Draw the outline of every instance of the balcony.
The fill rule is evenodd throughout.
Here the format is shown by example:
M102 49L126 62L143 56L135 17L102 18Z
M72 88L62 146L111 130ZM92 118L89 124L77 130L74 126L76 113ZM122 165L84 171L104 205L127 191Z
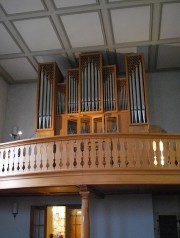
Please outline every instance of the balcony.
M0 147L0 173L1 189L21 188L49 186L100 185L131 185L135 184L148 185L176 185L180 184L180 135L166 134L148 134L144 133L138 134L111 134L106 134L81 135L59 136L24 140L1 144Z

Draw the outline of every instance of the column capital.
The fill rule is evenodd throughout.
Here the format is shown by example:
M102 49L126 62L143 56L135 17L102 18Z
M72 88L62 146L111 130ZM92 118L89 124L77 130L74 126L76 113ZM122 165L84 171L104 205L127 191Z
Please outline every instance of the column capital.
M88 191L80 191L80 196L81 194L82 199L89 199L90 192Z

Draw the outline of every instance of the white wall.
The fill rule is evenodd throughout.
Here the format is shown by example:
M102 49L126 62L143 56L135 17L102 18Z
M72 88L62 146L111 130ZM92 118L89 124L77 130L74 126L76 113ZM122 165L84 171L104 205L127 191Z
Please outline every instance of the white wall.
M154 125L158 125L166 131L170 133L180 133L180 71L176 71L178 72L165 72L148 74L147 77L147 82L148 102L150 122L150 123Z
M7 97L8 89L8 85L4 80L4 79L0 77L0 142L3 142L3 137L4 127L5 119L7 104Z
M148 238L154 238L153 217L152 200L151 195L117 195L113 196L108 196L103 199L90 198L90 212L91 234L91 238L103 238L107 237L116 238L135 238L139 237ZM47 197L41 196L43 197L18 197L14 198L12 197L6 198L0 197L0 237L10 237L27 238L29 237L30 219L30 205L58 205L77 204L81 204L80 196L75 196L63 197L65 196L53 197L54 196ZM15 220L11 213L11 209L14 201L17 201L19 204L19 213Z
M23 134L20 139L26 139L32 137L32 136L35 132L35 125L36 119L35 121L36 111L36 83L29 83L25 84L9 85L8 98L6 115L6 119L4 135L4 141L10 141L13 139L8 135L13 132L12 131L14 126L19 127L19 128L23 133Z

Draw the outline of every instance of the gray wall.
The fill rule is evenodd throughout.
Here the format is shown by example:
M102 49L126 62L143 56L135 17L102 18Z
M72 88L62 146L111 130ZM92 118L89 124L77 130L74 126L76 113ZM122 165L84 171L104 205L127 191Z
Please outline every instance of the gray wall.
M99 199L95 199L91 200L91 208L90 212L91 218L91 237L96 238L102 238L106 237L117 238L153 238L154 236L153 212L152 205L152 199L151 195L117 195L113 196L106 196L104 200Z
M19 127L19 128L23 133L21 137L21 139L25 139L29 138L33 136L35 132L35 128L36 104L36 83L30 83L26 84L21 84L11 85L9 86L8 97L7 107L6 114L6 120L4 132L4 141L12 141L12 138L8 134L12 133L13 127Z
M162 200L162 196L157 196L157 195L153 197L153 201L154 219L155 237L155 238L159 238L160 237L159 230L159 216L162 215L176 215L176 216L179 221L180 211L180 203L179 196L177 195L164 195ZM180 225L178 225L178 230L180 231ZM178 233L180 234L180 232Z
M3 135L4 131L5 119L7 104L8 87L8 85L0 76L0 142L3 142Z
M106 237L117 238L136 238L134 237L153 238L154 236L153 212L152 205L152 199L151 195L117 195L113 196L108 196L103 199L90 198L90 211L91 237L96 238L102 238ZM54 205L77 204L81 204L80 196L64 197L52 197L26 197L12 198L14 197L6 198L0 198L0 237L8 237L29 238L30 218L30 205ZM14 201L17 201L19 204L19 213L15 220L11 213L11 209Z
M178 71L176 72L170 72L156 73L148 74L147 77L148 104L149 110L150 123L153 124L158 125L165 130L170 133L180 133L180 72Z

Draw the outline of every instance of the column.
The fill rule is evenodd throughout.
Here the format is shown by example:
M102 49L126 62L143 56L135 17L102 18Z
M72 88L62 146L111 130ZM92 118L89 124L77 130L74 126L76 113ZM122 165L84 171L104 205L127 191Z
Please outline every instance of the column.
M89 212L89 196L90 192L88 191L82 191L84 192L80 192L80 193L82 200L82 223L81 238L90 238L90 229Z

